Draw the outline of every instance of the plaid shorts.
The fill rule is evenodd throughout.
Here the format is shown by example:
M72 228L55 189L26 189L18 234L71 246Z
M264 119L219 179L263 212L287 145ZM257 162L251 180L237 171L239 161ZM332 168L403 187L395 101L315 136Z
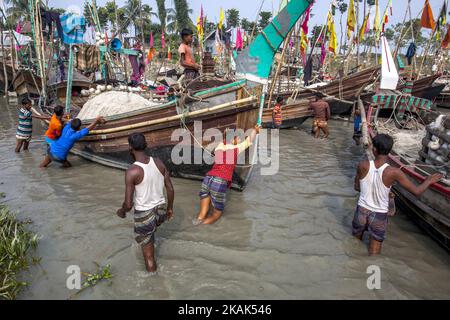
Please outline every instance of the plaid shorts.
M219 211L223 211L225 206L226 198L226 194L228 187L229 182L225 180L218 177L206 176L203 180L200 192L199 193L200 198L203 199L209 197L211 198L211 201L214 208Z
M163 204L151 209L146 211L134 210L134 226L135 238L136 242L140 245L146 245L149 243L154 241L154 234L159 226L167 219L166 205Z
M385 240L385 236L387 227L388 217L388 213L374 212L360 206L357 206L352 224L352 235L358 235L366 231L368 231L372 237L376 240L381 242Z

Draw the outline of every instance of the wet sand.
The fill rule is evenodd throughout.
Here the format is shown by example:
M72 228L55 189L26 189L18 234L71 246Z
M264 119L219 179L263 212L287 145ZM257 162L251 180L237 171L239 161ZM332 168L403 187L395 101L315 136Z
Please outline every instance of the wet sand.
M70 158L74 168L62 169L54 163L46 171L37 168L45 152L41 126L34 121L35 134L28 153L14 154L17 114L15 106L7 106L3 100L0 104L0 191L6 194L5 202L23 218L31 218L34 222L32 229L42 237L35 255L42 258L40 264L21 274L30 284L19 296L23 299L65 299L74 293L66 288L66 267L78 264L84 272L97 270L94 262L104 265L109 263L114 277L111 282L102 282L80 294L77 298L90 299L372 299L450 299L450 256L401 212L390 220L382 256L368 257L366 244L351 237L351 222L356 201L353 185L355 166L363 153L351 140L352 124L339 121L331 121L331 140L314 141L308 133L310 121L298 130L282 131L280 135L280 172L275 176L261 176L257 167L245 192L230 191L224 217L214 226L192 226L198 207L199 181L173 179L176 195L175 218L158 229L156 243L159 268L157 275L147 275L138 245L134 244L132 214L123 221L114 214L123 201L124 172L98 165L74 156ZM369 291L366 286L368 265L378 265L381 269L381 290Z

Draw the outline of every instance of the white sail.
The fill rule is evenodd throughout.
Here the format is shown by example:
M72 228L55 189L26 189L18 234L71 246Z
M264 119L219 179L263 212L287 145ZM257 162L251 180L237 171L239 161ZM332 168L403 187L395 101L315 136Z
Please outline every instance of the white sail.
M382 49L382 71L380 89L385 89L396 90L399 78L399 77L390 48L388 42L384 36L381 37Z

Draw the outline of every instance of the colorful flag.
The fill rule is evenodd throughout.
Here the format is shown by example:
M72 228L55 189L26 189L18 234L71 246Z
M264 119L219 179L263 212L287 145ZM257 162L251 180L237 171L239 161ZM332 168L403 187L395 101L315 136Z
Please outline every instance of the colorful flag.
M356 13L354 4L354 0L350 0L348 12L347 23L347 35L349 40L351 36L351 33L355 31L356 21Z
M242 34L240 28L237 29L236 42L236 49L238 50L243 48L243 43Z
M151 31L150 36L150 48L153 48L154 44L154 41L153 34Z
M425 3L421 19L421 26L424 28L435 30L435 21L433 15L432 9L429 3L429 0L426 0Z
M168 50L168 60L172 60L172 57L171 48L169 45Z
M162 30L161 39L161 44L163 50L165 47L165 35L164 30Z
M437 21L436 26L436 30L437 30L436 34L436 38L438 41L440 40L442 27L446 26L446 22L447 6L445 1L444 3Z
M338 47L337 40L337 36L336 34L334 21L331 12L329 12L328 19L328 31L330 35L329 46L329 51L334 53L335 56L337 52L337 45Z
M306 35L309 33L308 24L310 19L311 7L312 6L309 6L305 15L304 21L303 22L301 26L301 27L303 31Z
M450 42L450 24L447 29L447 30L446 34L442 42L442 48L445 49L449 46Z
M389 6L390 14L392 17L393 13L393 5L392 0L389 0Z
M221 7L220 12L220 16L218 26L219 30L222 30L222 27L225 19L225 15L223 10Z
M374 20L374 24L373 29L376 33L378 33L380 25L380 21L379 6L379 0L376 0L376 5L375 3L376 9L375 9L376 11Z
M308 45L308 39L302 28L301 33L301 39L300 48L302 55L305 55L307 51Z
M360 37L360 42L362 42L364 38L364 35L368 32L367 29L368 24L369 20L370 14L369 12L363 22L362 28L361 26L359 37Z

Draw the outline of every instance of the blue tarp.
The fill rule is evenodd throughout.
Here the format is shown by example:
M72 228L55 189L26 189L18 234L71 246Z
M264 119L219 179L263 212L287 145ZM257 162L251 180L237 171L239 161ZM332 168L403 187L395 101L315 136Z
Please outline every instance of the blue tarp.
M84 16L76 15L72 13L65 13L60 16L61 23L63 31L63 36L62 38L64 43L69 44L81 44L85 42L83 38L85 29L85 20Z

